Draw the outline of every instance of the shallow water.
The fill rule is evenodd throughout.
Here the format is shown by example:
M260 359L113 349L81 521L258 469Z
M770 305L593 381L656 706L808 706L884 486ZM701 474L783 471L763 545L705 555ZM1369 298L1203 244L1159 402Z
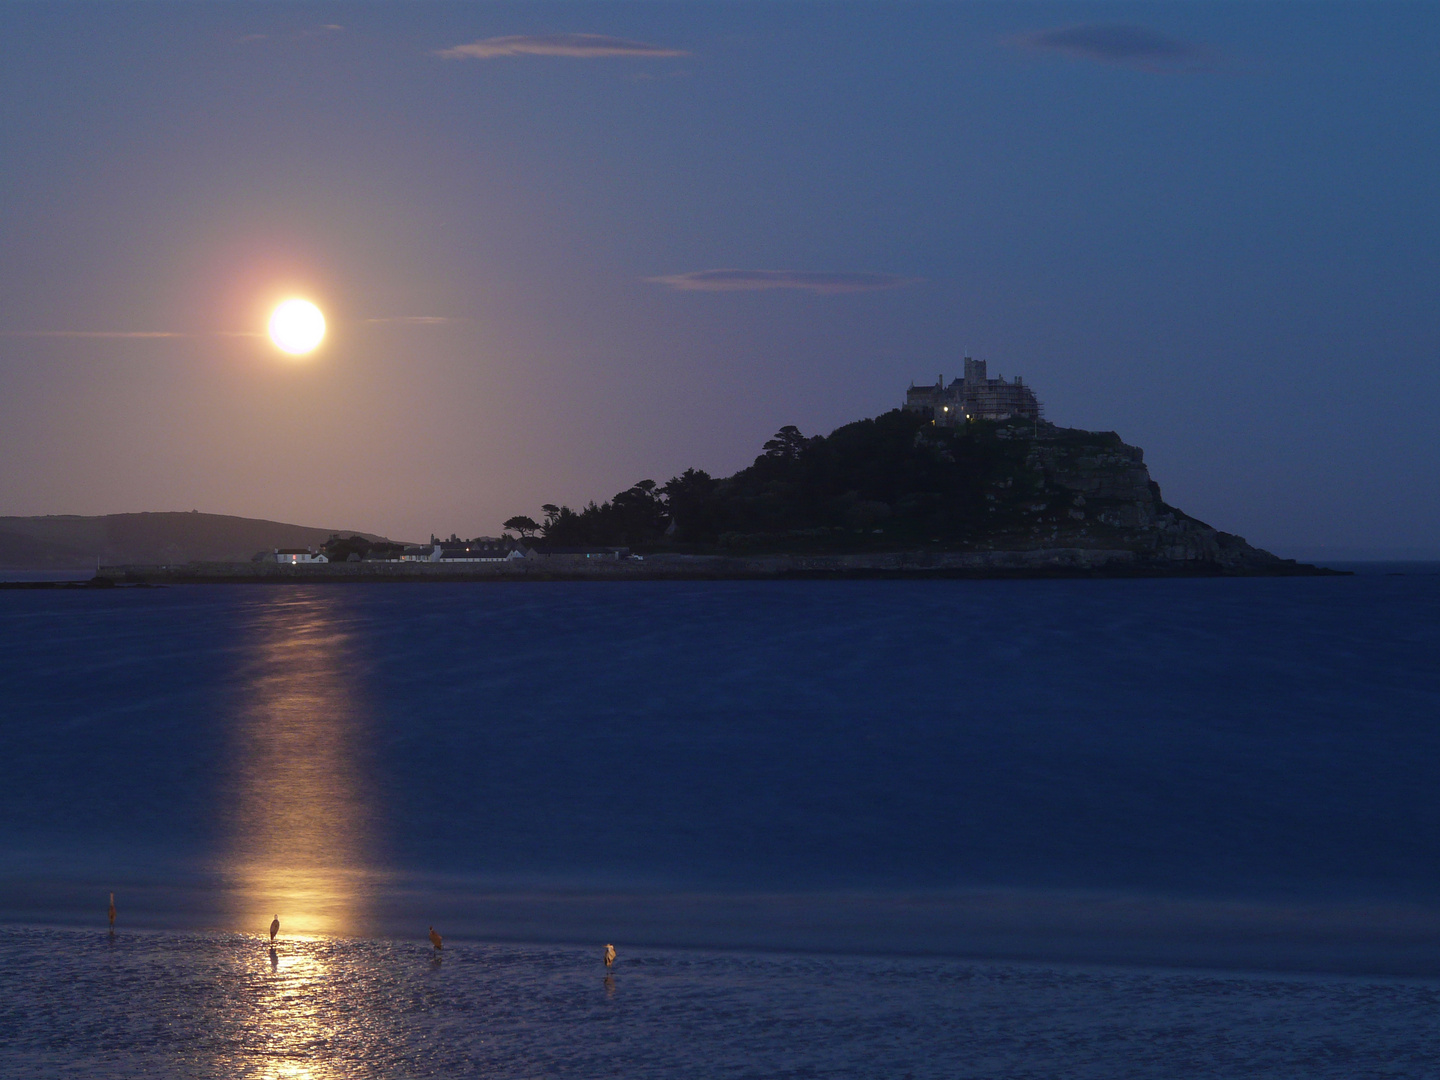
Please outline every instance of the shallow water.
M30 1070L188 1075L450 1075L475 1068L504 1075L846 1074L1045 1075L1211 1075L1386 1074L1382 1047L1429 1051L1430 979L1440 966L1440 576L1413 575L1281 580L242 586L0 595L0 939L0 1059ZM613 996L604 993L593 956L607 939L623 948ZM253 938L279 912L285 930L275 970ZM449 938L442 967L431 969L424 932L433 923ZM116 939L94 933L112 890L120 912ZM622 1061L589 1048L600 1027L628 1048ZM1362 974L1357 980L1240 974L1260 970ZM1230 970L1229 976L1163 972L1164 965Z
M0 930L0 1050L8 1076L304 1077L532 1076L935 1077L1370 1077L1427 1075L1440 1054L1440 986L1432 982L1268 976L903 959L638 950L623 953L611 978L602 978L598 951L515 945L448 944L440 960L422 943L281 939L273 959L261 937L251 936Z

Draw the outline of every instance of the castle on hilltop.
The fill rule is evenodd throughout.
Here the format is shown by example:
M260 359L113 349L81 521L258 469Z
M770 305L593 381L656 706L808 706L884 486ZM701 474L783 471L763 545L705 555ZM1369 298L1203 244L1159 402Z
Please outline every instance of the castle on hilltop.
M937 426L952 427L974 419L1001 420L1014 417L1029 420L1040 420L1042 409L1032 389L1018 375L1011 382L999 376L990 379L987 375L987 362L966 357L964 361L964 375L945 386L942 375L933 386L909 386L903 410L920 414Z

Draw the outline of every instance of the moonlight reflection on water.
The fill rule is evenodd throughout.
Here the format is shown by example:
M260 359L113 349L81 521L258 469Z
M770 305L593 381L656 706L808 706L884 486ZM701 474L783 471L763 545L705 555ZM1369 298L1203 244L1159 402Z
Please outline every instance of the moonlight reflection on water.
M270 603L256 610L252 619L247 701L234 720L232 747L234 798L220 806L231 842L222 869L230 888L232 929L258 932L278 913L282 936L349 934L364 929L370 896L378 875L377 807L361 763L360 748L368 744L368 724L360 700L350 684L345 659L352 644L330 594L277 590Z
M1268 581L636 583L632 587L229 587L0 594L0 697L17 720L0 730L0 803L9 846L0 859L0 908L13 926L0 926L0 1073L9 1076L496 1076L701 1075L1197 1077L1428 1075L1437 1051L1440 883L1434 856L1440 577ZM1261 966L1359 974L1362 978L1247 975ZM607 941L621 954L609 986L599 952ZM446 937L442 963L424 935L431 923ZM273 961L265 929L278 912L282 926ZM110 890L120 912L112 938L104 912ZM838 946L871 956L804 955ZM968 675L956 695L948 660Z

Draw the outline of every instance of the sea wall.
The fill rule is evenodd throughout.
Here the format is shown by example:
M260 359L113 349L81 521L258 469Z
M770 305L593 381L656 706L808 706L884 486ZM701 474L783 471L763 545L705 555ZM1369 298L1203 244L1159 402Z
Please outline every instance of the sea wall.
M725 556L662 554L636 559L577 562L538 558L497 563L470 563L462 567L428 563L366 562L287 566L270 563L195 563L162 566L124 565L101 567L96 576L119 583L300 583L556 580L755 579L877 577L1033 577L1210 575L1224 573L1299 574L1320 572L1284 559L1254 569L1186 559L1146 559L1129 550L1072 548L1022 550L867 553L863 554Z

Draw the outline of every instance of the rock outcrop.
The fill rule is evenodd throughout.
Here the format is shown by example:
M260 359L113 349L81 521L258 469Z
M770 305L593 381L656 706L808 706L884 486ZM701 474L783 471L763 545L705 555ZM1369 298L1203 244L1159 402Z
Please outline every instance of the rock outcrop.
M1159 485L1151 478L1140 448L1126 444L1114 433L1098 433L1041 425L996 430L997 438L1023 441L1027 446L1024 467L1048 496L1065 501L1068 523L1052 529L1053 539L1084 548L1092 539L1114 547L1117 540L1143 560L1159 563L1207 565L1226 572L1262 572L1279 570L1289 562L1247 543L1243 538L1216 529L1163 502Z
M648 480L578 513L560 508L552 524L570 530L564 542L574 544L620 544L646 554L719 555L740 560L772 555L806 559L862 557L877 569L881 555L969 556L1012 555L1005 567L1018 570L1053 563L1040 553L1093 552L1072 566L1078 572L1103 566L1143 573L1290 573L1304 570L1191 517L1165 502L1138 449L1112 433L1066 429L1031 417L938 425L914 411L897 410L840 427L826 436L806 437L792 426L781 429L750 466L720 479L692 469L661 487Z

